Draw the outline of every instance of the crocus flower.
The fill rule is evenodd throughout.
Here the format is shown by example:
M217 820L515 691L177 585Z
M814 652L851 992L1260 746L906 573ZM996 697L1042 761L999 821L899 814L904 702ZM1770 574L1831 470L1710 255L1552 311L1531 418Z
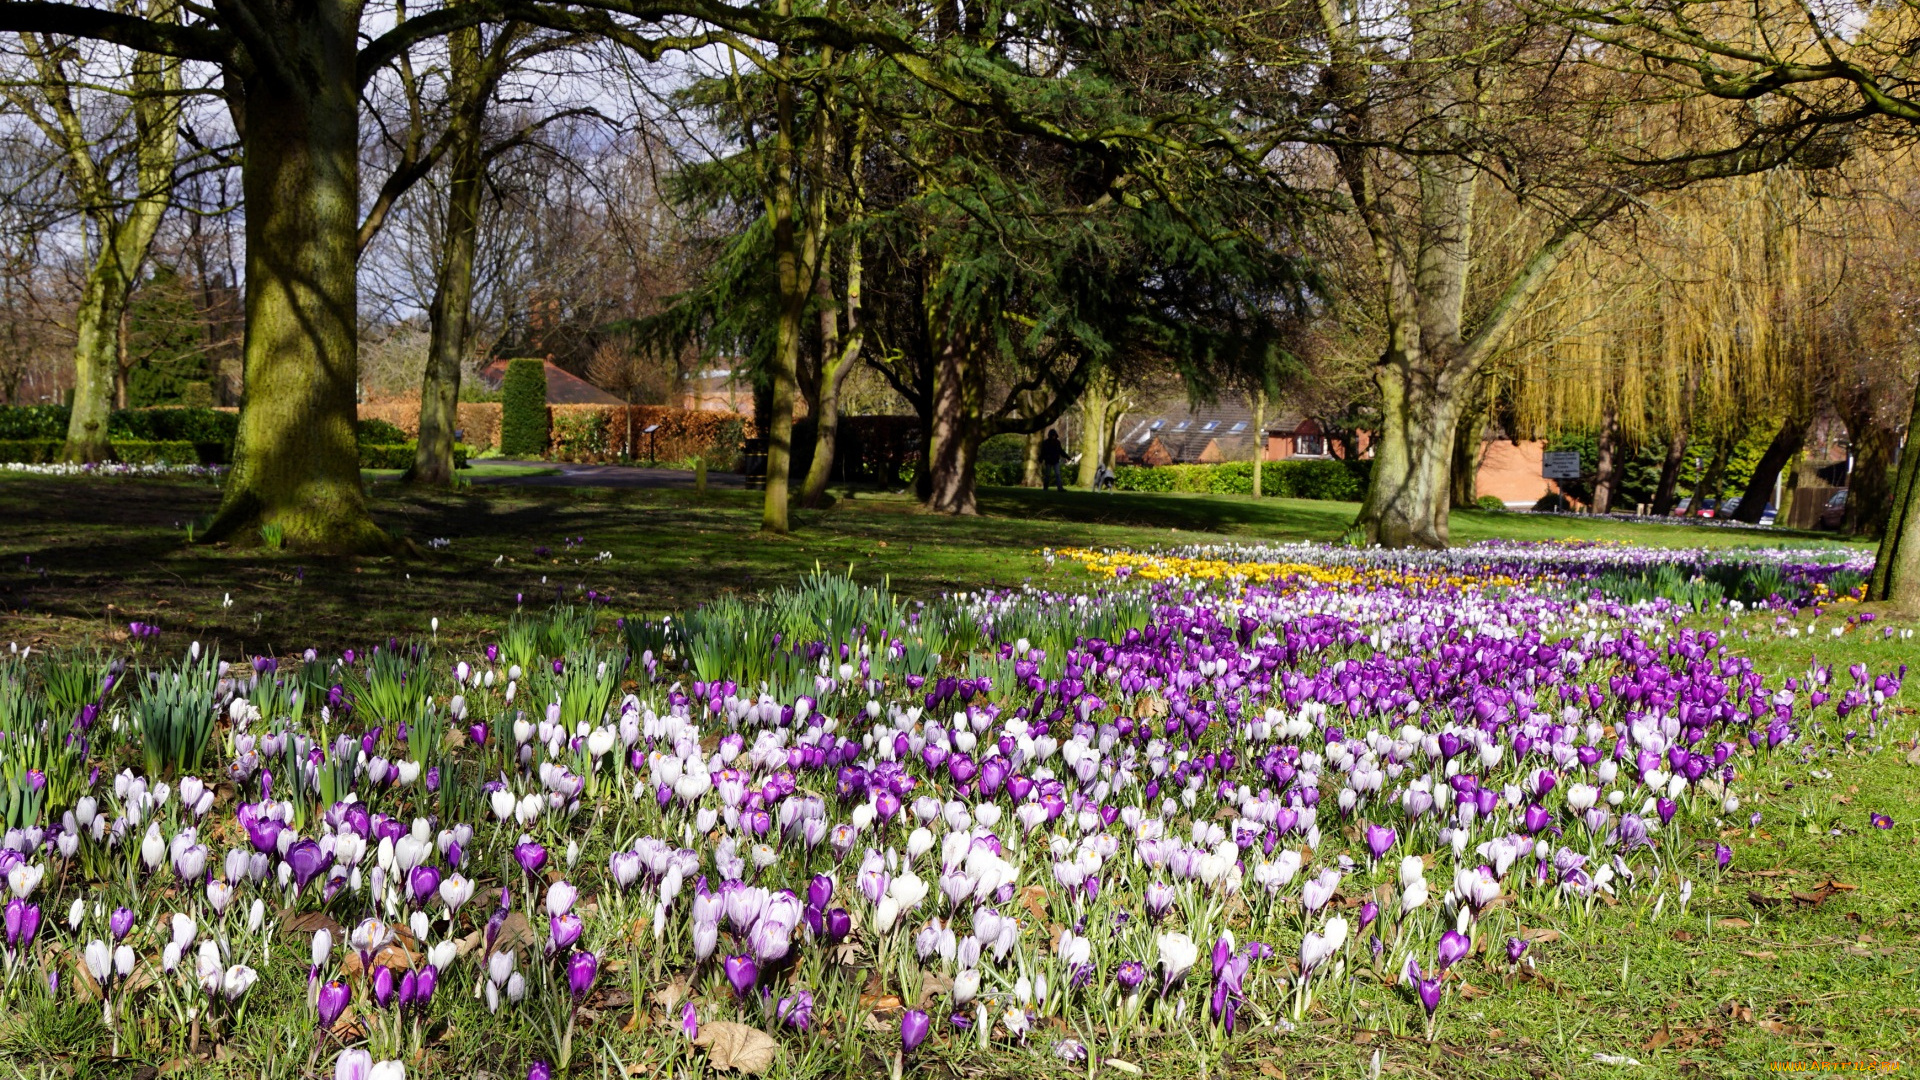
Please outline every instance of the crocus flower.
M917 1009L906 1011L902 1017L901 1027L902 1047L904 1053L911 1054L925 1041L930 1029L930 1017L926 1012Z
M1442 971L1467 955L1471 948L1471 940L1465 935L1453 930L1447 930L1442 935L1438 948L1438 965Z
M591 988L597 975L598 959L596 954L579 950L568 959L567 974L569 989L576 1000L582 998Z
M1365 831L1365 843L1373 858L1377 860L1384 857L1397 839L1396 833L1392 828L1375 824L1367 824Z
M344 1012L351 999L351 991L345 982L331 981L321 986L316 997L316 1009L319 1028L323 1031L330 1030Z
M736 995L744 999L758 981L759 971L758 966L751 956L738 954L728 956L723 962L723 972L735 991Z
M810 1026L814 1001L814 997L810 990L800 989L793 994L780 998L776 1008L776 1018L782 1024L802 1031L807 1030Z
M536 842L528 841L516 845L513 852L515 859L525 872L530 875L537 874L547 861L548 853L544 846Z
M1878 812L1873 812L1870 816L1870 820L1872 827L1879 829L1891 829L1893 826L1893 820L1889 815Z
M1723 870L1727 868L1731 862L1733 853L1730 847L1723 843L1716 843L1714 856L1717 866Z

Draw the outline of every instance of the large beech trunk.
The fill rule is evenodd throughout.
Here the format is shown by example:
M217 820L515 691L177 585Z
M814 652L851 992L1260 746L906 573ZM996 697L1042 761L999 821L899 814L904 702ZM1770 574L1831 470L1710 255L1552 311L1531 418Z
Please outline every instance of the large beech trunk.
M1382 429L1375 443L1371 478L1359 518L1368 543L1388 547L1446 548L1447 544L1451 470L1460 397L1433 379L1419 361L1402 351L1391 352L1376 366L1375 377L1381 392Z
M370 519L362 491L355 435L357 357L358 103L355 21L343 3L317 3L294 10L275 36L282 64L244 77L243 190L246 202L245 399L223 505L208 535L212 539L236 536L255 526L274 524L294 546L341 551L384 549L391 543Z

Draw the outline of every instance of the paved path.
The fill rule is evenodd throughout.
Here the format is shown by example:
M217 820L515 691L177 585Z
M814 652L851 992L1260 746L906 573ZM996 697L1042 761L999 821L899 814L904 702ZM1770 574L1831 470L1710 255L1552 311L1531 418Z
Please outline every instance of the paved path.
M473 477L472 482L478 485L545 487L605 487L631 489L695 488L694 473L685 470L617 465L490 459L485 464L539 467L558 471L541 475ZM709 471L707 477L708 487L740 489L745 487L742 474Z

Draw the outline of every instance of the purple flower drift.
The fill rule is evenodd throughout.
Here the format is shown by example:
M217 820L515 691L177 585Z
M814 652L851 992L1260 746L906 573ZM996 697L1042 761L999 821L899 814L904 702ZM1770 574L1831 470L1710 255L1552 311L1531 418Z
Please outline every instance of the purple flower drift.
M904 1053L911 1054L924 1042L930 1032L930 1018L926 1012L916 1009L907 1011L902 1015L901 1028L902 1047Z

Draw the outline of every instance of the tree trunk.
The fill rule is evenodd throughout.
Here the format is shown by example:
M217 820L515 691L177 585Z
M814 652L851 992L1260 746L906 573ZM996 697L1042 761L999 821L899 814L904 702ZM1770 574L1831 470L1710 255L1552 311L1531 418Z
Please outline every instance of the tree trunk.
M981 437L984 392L982 372L970 340L944 316L930 321L937 328L932 413L928 442L929 482L926 504L931 511L967 516L977 513L975 478L977 452Z
M1920 448L1915 447L1915 435L1920 429L1920 384L1916 384L1914 402L1911 408L1905 445L1902 452L1889 513L1869 588L1868 599L1887 601L1897 608L1910 613L1920 611Z
M44 88L66 138L62 149L70 159L70 171L87 189L80 196L98 205L88 208L98 233L99 249L88 270L75 318L75 386L63 461L88 463L106 460L110 454L109 423L112 408L124 404L121 353L123 323L130 296L170 200L178 146L178 92L181 80L179 60L138 53L133 61L135 182L138 188L123 212L111 190L66 94L64 82ZM148 16L160 22L177 20L175 7L155 3ZM36 60L46 59L37 49L30 49ZM50 75L59 68L43 66Z
M256 526L275 525L294 546L329 551L369 551L392 547L368 514L361 484L355 435L357 358L358 94L355 20L343 3L326 2L290 8L275 36L280 66L245 76L241 133L246 214L245 395L232 471L209 540L234 537Z
M1103 378L1097 377L1089 382L1080 403L1082 412L1081 455L1077 470L1076 485L1090 490L1094 487L1096 474L1103 460L1104 441L1107 430L1106 416L1110 399L1103 385Z
M1477 509L1477 482L1483 447L1486 418L1492 408L1483 391L1462 417L1455 430L1449 463L1449 497L1451 509Z
M802 506L816 507L822 504L830 477L837 445L840 394L846 379L857 363L862 349L863 332L859 317L862 292L862 251L858 238L850 240L845 285L844 318L849 332L843 344L840 334L842 308L834 296L831 281L829 251L823 247L816 278L820 312L822 351L817 399L815 450L802 493Z
M132 283L120 274L121 261L110 244L103 247L87 274L75 316L76 337L74 355L75 382L69 427L61 460L85 463L105 461L110 457L109 420L116 403L120 371L119 356L120 313L124 310Z
M1722 485L1728 460L1735 441L1731 435L1724 433L1716 437L1713 456L1700 482L1692 492L1690 502L1690 516L1701 517L1708 511L1707 502L1712 501L1718 504L1719 490Z
M1031 488L1040 487L1043 479L1041 468L1041 450L1045 437L1043 431L1036 430L1025 437L1021 486Z
M1804 443L1806 424L1799 416L1789 416L1769 444L1740 498L1740 503L1734 514L1734 520L1750 524L1759 524L1774 493L1774 489L1782 471Z
M1616 405L1610 398L1604 411L1598 446L1595 483L1591 511L1598 515L1605 515L1611 511L1614 492L1618 485L1619 461L1620 456L1618 415Z
M776 85L777 123L769 198L779 295L775 346L770 366L771 396L768 424L768 452L762 532L785 535L789 530L789 494L794 395L805 296L795 215L796 194L793 187L795 164L794 130L796 121L795 89L790 79L781 78Z
M1376 441L1369 485L1359 518L1368 543L1388 547L1445 548L1448 544L1450 470L1458 408L1457 396L1442 392L1417 358L1404 350L1390 351L1376 367L1375 380L1381 391L1382 429Z
M1263 497L1263 477L1265 460L1266 438L1265 429L1266 393L1264 388L1257 388L1252 395L1254 451L1253 456L1252 485L1252 494L1256 499Z
M1887 525L1894 502L1891 492L1897 483L1895 455L1898 449L1898 434L1879 425L1868 423L1849 428L1854 464L1848 479L1848 494L1842 524L1842 531L1854 536L1881 536Z
M443 249L430 308L430 342L421 391L416 458L407 478L417 484L445 487L454 479L454 434L459 424L458 407L462 368L469 336L479 214L484 177L480 134L490 89L477 86L480 39L478 28L467 28L450 35L450 81L457 92L469 95L449 137L449 192Z
M1676 417L1668 433L1667 448L1651 511L1654 516L1666 516L1671 514L1676 502L1678 480L1689 443L1689 431L1684 417Z

